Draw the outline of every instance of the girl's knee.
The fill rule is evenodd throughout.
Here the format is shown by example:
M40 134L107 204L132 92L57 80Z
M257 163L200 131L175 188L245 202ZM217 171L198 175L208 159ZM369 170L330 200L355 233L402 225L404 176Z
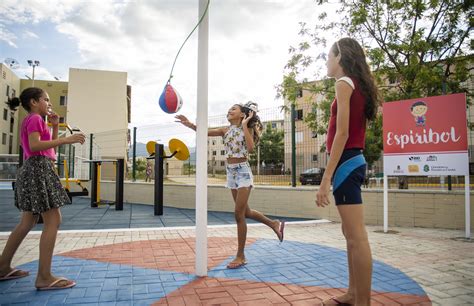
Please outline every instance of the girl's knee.
M245 220L246 216L246 211L244 210L235 210L234 213L235 218L236 222L239 222Z
M62 221L62 217L60 212L58 208L54 208L42 214L42 216L44 221L44 225L47 226L55 226L59 227Z

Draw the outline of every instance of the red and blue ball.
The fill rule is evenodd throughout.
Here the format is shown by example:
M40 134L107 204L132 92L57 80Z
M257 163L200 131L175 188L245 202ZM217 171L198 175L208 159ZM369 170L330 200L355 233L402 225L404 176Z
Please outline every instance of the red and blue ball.
M168 114L172 114L178 112L182 106L183 102L181 97L177 91L177 90L172 87L171 84L168 83L165 87L159 99L159 104L162 110Z

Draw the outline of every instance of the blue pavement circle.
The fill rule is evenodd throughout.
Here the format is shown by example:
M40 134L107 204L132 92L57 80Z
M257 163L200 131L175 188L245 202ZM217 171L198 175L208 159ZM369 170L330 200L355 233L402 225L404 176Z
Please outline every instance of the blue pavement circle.
M71 289L41 292L34 289L34 283L38 262L34 261L18 267L30 271L30 276L16 280L0 282L0 305L55 305L70 304L85 305L89 304L112 305L149 305L157 301L179 288L198 278L194 275L185 273L154 269L149 269L123 264L107 263L61 256L53 256L53 273L76 280L78 285ZM239 279L250 281L280 283L304 286L314 286L330 288L348 288L348 280L346 251L316 244L293 241L285 241L281 244L275 240L260 239L246 248L247 265L242 268L233 270L226 269L227 263L231 261L231 256L209 272L208 277ZM415 281L399 270L379 261L374 260L372 290L382 292L421 296L426 296L425 292Z

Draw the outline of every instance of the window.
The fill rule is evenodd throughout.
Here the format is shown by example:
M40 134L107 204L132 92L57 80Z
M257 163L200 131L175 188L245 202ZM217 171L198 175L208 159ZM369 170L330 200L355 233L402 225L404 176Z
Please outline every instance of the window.
M299 98L303 97L303 89L299 88L301 89L298 89L298 93L297 97Z
M225 150L221 150L221 155L225 155Z
M6 96L9 97L10 93L10 87L11 86L7 85L6 92Z
M396 76L394 75L390 75L389 78L389 84L392 84L390 85L398 83L397 81L398 81Z
M3 119L6 120L8 120L8 110L6 109L4 109L3 115Z
M213 151L212 154L214 156L218 155L217 154L217 151Z
M216 141L214 139L212 142L212 145L216 145Z
M60 117L59 119L59 123L64 123L65 122L65 118L64 117Z
M302 143L303 141L303 132L296 132L295 137L296 144L297 143Z
M221 161L220 165L223 166L225 166L225 161Z
M303 120L303 111L301 108L300 110L296 110L296 114L294 115L296 115L295 120Z
M273 130L274 129L277 127L277 123L273 122L272 122L271 126Z
M6 145L7 135L6 133L2 133L2 145Z
M62 106L66 106L67 104L67 96L60 96L60 105Z
M14 131L14 117L11 117L10 122L10 133L13 133Z
M14 136L10 135L9 150L9 154L12 154L13 152L13 137Z
M313 162L317 162L318 160L318 155L317 154L313 154L312 156L312 160Z

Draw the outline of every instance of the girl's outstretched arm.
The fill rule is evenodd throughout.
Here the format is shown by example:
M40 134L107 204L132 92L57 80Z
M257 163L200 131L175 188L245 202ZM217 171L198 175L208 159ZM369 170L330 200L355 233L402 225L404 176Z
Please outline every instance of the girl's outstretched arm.
M194 130L195 132L197 128L195 124L191 123L188 119L188 118L183 115L176 115L175 118L178 119L174 121L177 122L178 122L189 128ZM227 128L210 128L212 129L208 129L208 136L224 136L224 135L227 130Z

